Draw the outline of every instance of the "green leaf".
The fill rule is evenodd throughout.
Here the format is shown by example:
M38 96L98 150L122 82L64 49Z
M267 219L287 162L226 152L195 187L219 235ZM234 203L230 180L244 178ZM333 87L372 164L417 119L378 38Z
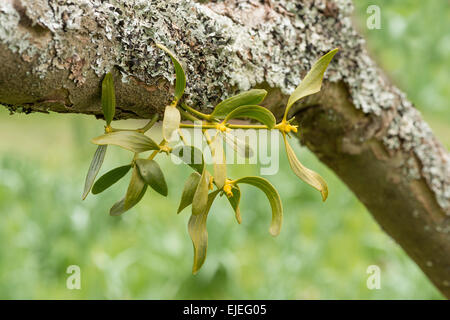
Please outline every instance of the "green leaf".
M95 153L90 165L85 181L84 191L82 197L83 201L86 198L90 191L97 175L103 163L107 148L107 146L98 146Z
M165 51L171 58L174 65L175 73L176 71L176 81L175 88L174 99L176 102L180 100L184 92L186 85L186 78L184 70L181 64L177 58L174 53L171 52L168 48L161 44L156 43L156 46L161 49Z
M201 175L196 172L194 172L189 176L185 183L180 202L177 212L178 213L180 213L183 209L192 204L195 192L199 183Z
M115 114L116 103L114 85L113 77L111 73L107 73L104 78L102 82L102 95L101 99L102 103L102 108L106 123L109 125L113 119Z
M124 165L126 166L121 166L111 170L103 175L97 180L93 186L92 190L92 194L98 194L102 192L114 184L122 178L127 174L131 167L131 165Z
M242 183L253 185L263 191L267 197L271 206L272 212L272 218L271 225L269 231L273 236L278 235L281 229L282 221L282 211L283 213L282 204L279 195L276 189L272 185L269 181L261 177L254 176L252 177L246 177L235 180L235 184Z
M332 50L323 56L313 65L311 69L291 95L289 98L285 112L285 119L287 116L289 110L294 103L300 99L306 96L316 93L320 91L324 74L329 64L336 53L337 53L338 49L337 48Z
M191 167L200 174L202 173L204 165L204 160L203 155L201 150L192 146L188 145L185 145L174 148L171 153L176 156L180 158L180 159Z
M254 153L248 142L241 139L232 133L228 132L222 132L221 135L225 138L225 142L229 145L242 157L247 158L252 157Z
M136 153L144 152L150 150L158 150L159 148L158 144L148 137L142 133L134 131L116 131L118 132L113 132L102 135L91 140L93 143L99 145L107 145L109 144L118 146Z
M147 184L143 180L140 175L136 167L134 167L132 172L132 176L125 197L114 204L110 211L110 215L117 216L122 214L130 209L136 205L144 196L147 189Z
M170 106L166 106L164 114L163 123L163 136L166 141L174 141L176 136L176 133L180 125L181 120L181 116L179 110L174 106L168 105Z
M164 175L160 167L156 161L147 159L137 159L135 162L141 176L144 181L149 185L157 192L164 196L167 196L168 190Z
M301 179L305 182L321 192L322 200L325 201L328 195L328 189L327 184L321 176L315 172L303 166L297 158L293 149L289 144L285 135L284 136L284 140L287 154L290 165L294 173Z
M224 122L228 122L229 119L242 118L248 118L253 119L265 125L271 130L276 124L276 120L272 112L265 108L257 105L246 105L237 108L230 112L225 118Z
M113 216L118 216L122 214L127 211L124 208L124 204L125 198L122 198L122 199L116 202L110 209L110 215Z
M128 210L132 207L139 202L143 195L142 193L146 191L147 185L139 173L137 167L134 167L133 170L131 179L127 191L125 198L124 207L127 211Z
M208 235L206 226L207 218L210 209L212 204L220 190L216 190L208 195L207 200L207 205L201 213L197 215L192 214L189 220L188 225L188 231L192 241L194 250L194 258L192 271L194 275L197 273L203 264L206 258L207 249L208 241Z
M216 136L210 146L213 160L214 180L218 188L220 189L224 186L227 176L227 170L225 154L224 152L222 139L216 135Z
M240 224L242 220L239 206L241 194L240 189L238 185L235 185L231 190L231 191L233 195L232 197L227 197L227 198L235 213L235 217L238 223Z
M217 105L213 111L210 116L212 118L221 119L226 117L230 112L239 107L245 105L255 105L261 103L264 99L267 94L267 91L263 89L253 89L248 91L247 91L231 97L221 102Z
M192 214L195 215L201 214L205 209L207 205L209 186L210 175L205 166L204 168L195 192L192 203Z

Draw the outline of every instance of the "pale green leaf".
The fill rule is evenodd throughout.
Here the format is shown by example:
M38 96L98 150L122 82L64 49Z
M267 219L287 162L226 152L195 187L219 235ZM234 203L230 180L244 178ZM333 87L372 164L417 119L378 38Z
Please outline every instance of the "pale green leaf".
M150 150L158 150L159 148L158 144L148 137L142 133L134 131L116 131L118 132L113 132L102 135L91 140L93 143L99 145L116 145L118 146L136 153L144 152Z
M201 175L196 172L193 172L188 178L185 183L180 202L177 212L178 213L180 213L183 209L192 204L195 192L199 183Z
M207 204L209 188L209 185L210 175L205 166L202 173L201 177L196 189L195 193L193 197L192 206L192 214L195 215L202 213L204 211Z
M212 118L221 119L226 117L230 112L239 107L245 105L255 105L261 103L264 99L267 94L267 91L263 89L254 89L247 91L231 97L219 103L214 109L210 117Z
M126 166L121 166L111 170L103 175L97 180L93 186L92 190L92 194L98 194L102 192L114 184L118 181L125 176L130 169L132 165L124 165Z
M294 173L302 180L316 189L320 191L323 201L325 201L328 195L328 188L326 183L324 179L320 175L313 171L303 166L297 158L294 151L288 142L286 136L284 136L284 140L287 154L290 165Z
M167 197L168 190L164 175L160 167L156 161L147 159L137 159L135 162L141 176L144 181L149 185L156 191L162 195Z
M137 167L134 167L132 172L132 176L127 191L125 198L124 209L128 210L132 207L139 202L143 195L142 193L147 187L147 185L139 173Z
M86 198L90 191L97 175L103 163L107 148L107 146L98 146L95 153L90 165L85 181L84 191L82 195L82 199L84 200Z
M238 223L240 224L242 220L239 206L241 194L240 189L238 185L236 185L231 189L232 195L233 193L232 197L227 197L227 198L235 213L235 217Z
M130 209L134 206L141 200L145 193L147 189L147 184L143 180L138 172L136 166L132 172L132 176L128 187L127 192L124 198L114 204L110 211L110 215L117 216L122 214Z
M285 119L289 113L288 112L292 105L300 99L306 96L316 93L320 91L324 74L329 64L334 56L338 52L338 48L332 50L323 56L317 61L315 63L307 74L298 86L294 91L289 98L285 112Z
M213 160L214 178L217 187L221 190L224 185L227 177L227 172L226 159L223 147L223 142L221 138L216 135L210 146Z
M224 122L228 122L228 120L238 118L249 118L257 121L265 125L271 130L276 124L276 120L272 112L265 108L257 105L244 105L246 106L241 106L235 109L228 114L224 121Z
M163 136L166 141L174 141L177 135L177 131L180 125L181 120L181 116L179 110L174 106L168 105L170 106L166 106L164 114L163 123Z
M204 209L201 213L196 215L192 214L189 220L188 227L188 231L192 241L194 250L194 258L192 271L194 275L197 273L203 264L206 258L207 249L208 241L208 234L206 226L207 218L212 204L220 190L216 190L208 195L207 200L207 204Z
M176 74L176 80L174 98L175 101L179 101L183 95L186 85L186 78L184 70L181 64L177 58L174 53L171 52L168 48L161 44L156 43L156 46L165 51L171 58L174 65L174 67Z
M272 185L269 181L261 177L254 176L252 177L246 177L238 179L235 182L236 184L241 183L249 184L254 186L258 188L264 192L268 199L272 210L272 218L271 225L269 231L273 236L278 235L281 229L282 221L282 216L283 212L282 205L279 195L276 189Z
M102 94L101 99L102 105L102 109L106 123L109 125L113 119L115 114L116 102L115 96L114 83L113 78L111 73L107 73L104 78L102 82Z

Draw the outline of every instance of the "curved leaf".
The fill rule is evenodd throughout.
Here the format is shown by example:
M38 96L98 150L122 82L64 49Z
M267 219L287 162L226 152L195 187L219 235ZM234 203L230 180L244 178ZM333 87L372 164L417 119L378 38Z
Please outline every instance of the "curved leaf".
M200 180L201 175L196 172L194 172L189 176L185 183L180 202L177 212L177 214L181 212L183 209L192 204L194 195Z
M115 113L116 101L115 96L114 83L113 78L111 73L107 73L104 78L102 82L102 94L101 99L102 105L102 109L107 125L111 125L110 124L114 117Z
M166 106L164 114L163 123L163 136L166 141L171 141L175 140L178 128L179 128L181 120L181 116L179 110L174 106L168 105L170 106Z
M195 215L201 214L205 209L207 205L209 186L210 175L205 166L194 194L192 204L192 214Z
M271 111L263 107L256 105L244 105L246 106L241 106L235 109L228 114L224 121L226 123L229 119L240 118L249 118L257 121L265 125L270 129L274 127L276 123L276 119Z
M210 146L213 160L214 180L218 188L220 189L224 186L227 176L227 170L225 154L224 152L222 139L216 135Z
M138 172L136 166L132 172L132 176L125 197L114 204L110 210L110 215L117 216L122 214L130 209L134 206L141 200L145 193L147 189L147 184L143 180Z
M82 199L84 200L86 198L90 191L97 175L103 163L107 148L108 147L102 145L97 147L96 151L90 165L85 181L84 191L82 195Z
M160 167L156 161L147 159L137 159L135 162L141 176L144 181L149 185L157 192L164 196L167 196L168 190L164 175Z
M322 200L325 201L328 195L328 189L327 184L321 176L315 172L303 166L297 158L293 149L289 144L285 135L284 136L284 140L287 154L290 165L294 173L301 179L305 182L321 192Z
M145 182L140 175L136 166L135 168L134 166L131 179L127 191L125 198L124 206L125 210L129 210L132 207L139 202L143 195L143 193L146 190L147 186Z
M247 91L231 97L219 103L215 108L209 117L219 119L224 118L233 110L240 106L247 105L255 105L261 103L264 99L267 94L267 91L263 89L254 89Z
M240 201L241 194L240 189L238 185L234 185L231 191L233 194L233 196L231 197L227 197L227 198L235 213L235 217L238 223L240 224L242 221L239 205Z
M93 143L99 145L109 145L109 144L118 146L136 153L144 152L150 150L159 150L158 144L148 137L142 133L134 131L116 131L118 132L113 132L102 135L91 140Z
M192 271L195 275L203 264L206 258L207 249L208 241L208 235L206 226L207 218L210 209L212 204L220 190L216 190L208 195L206 208L205 206L204 211L197 215L192 214L189 220L188 225L188 231L192 241L194 250L194 259Z
M294 103L300 99L306 96L316 93L320 91L324 74L329 64L334 56L338 52L338 48L332 50L323 56L317 61L315 63L307 74L291 95L289 98L285 112L285 117L286 119L289 110Z
M176 156L178 157L185 163L191 167L200 174L202 173L204 165L204 160L203 155L201 150L192 146L188 145L185 145L174 148L171 153Z
M111 170L103 175L97 180L93 186L92 190L92 194L98 194L102 192L114 184L127 174L131 167L131 165L124 165L126 166L121 166Z
M283 214L282 204L278 193L276 189L272 185L269 181L261 177L254 176L252 177L246 177L235 180L235 184L242 183L253 185L263 191L266 195L268 199L271 206L272 212L272 218L271 225L269 231L273 236L278 235L281 229L282 221L282 212Z
M176 80L175 87L174 100L176 101L180 100L184 92L186 85L186 78L184 70L181 64L175 55L168 48L161 44L156 43L156 46L165 51L171 58L174 65L174 67L176 74Z

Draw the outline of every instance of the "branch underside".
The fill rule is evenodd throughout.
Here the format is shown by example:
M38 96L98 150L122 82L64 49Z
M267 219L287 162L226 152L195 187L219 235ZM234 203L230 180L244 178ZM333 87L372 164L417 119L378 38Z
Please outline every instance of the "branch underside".
M282 115L288 95L317 58L334 47L340 47L340 54L335 57L326 74L327 82L321 93L310 97L294 107L301 130L301 141L338 175L365 205L385 231L397 241L446 297L450 296L450 157L418 113L399 90L390 84L369 57L360 38L350 24L351 2L347 0L246 1L242 0L211 1L206 4L189 1L145 1L108 2L97 0L69 1L45 0L8 0L0 2L0 103L9 107L11 111L77 113L92 114L101 118L100 94L101 80L105 73L112 70L116 85L117 105L116 119L149 118L156 113L161 114L171 98L173 78L171 61L153 45L155 41L170 47L184 63L188 78L187 101L201 111L209 111L218 101L240 91L255 87L266 88L270 92L264 104L278 116Z

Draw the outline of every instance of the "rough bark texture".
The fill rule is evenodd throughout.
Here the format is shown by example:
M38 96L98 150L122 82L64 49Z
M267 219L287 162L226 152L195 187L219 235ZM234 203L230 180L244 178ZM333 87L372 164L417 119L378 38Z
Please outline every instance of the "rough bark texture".
M159 1L137 0L122 1L78 0L3 0L0 5L0 102L14 112L53 111L101 115L100 98L100 78L108 71L113 70L119 107L116 118L148 118L156 112L161 113L170 99L174 77L169 59L153 45L155 40L173 49L185 64L188 78L187 101L208 112L220 100L239 91L262 86L270 91L265 103L277 116L281 114L288 95L317 58L334 47L340 47L340 54L335 57L326 74L327 81L321 93L310 97L296 106L294 113L301 126L300 139L325 163L334 170L366 206L385 231L397 241L446 297L450 297L450 158L417 111L400 91L388 82L365 51L364 42L353 29L350 17L352 5L350 0L323 1L319 0L272 1L230 0L201 3L193 1Z

